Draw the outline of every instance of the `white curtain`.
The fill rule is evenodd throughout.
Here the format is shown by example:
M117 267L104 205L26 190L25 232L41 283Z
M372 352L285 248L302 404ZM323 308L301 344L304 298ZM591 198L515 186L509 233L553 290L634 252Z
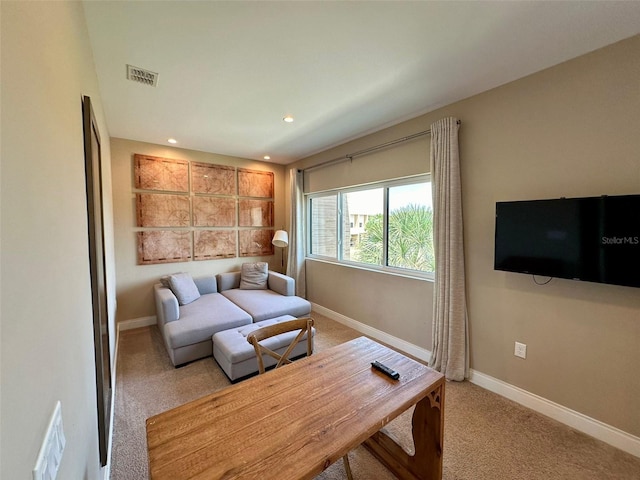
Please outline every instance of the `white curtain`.
M434 123L431 127L431 139L430 156L434 219L433 224L434 245L436 264L434 291L433 324L433 349L429 365L443 373L448 380L461 381L468 377L469 362L468 347L468 326L466 302L462 209L458 137L459 124L456 118L445 118Z
M304 229L304 207L303 184L303 172L296 169L290 169L290 176L291 207L290 212L290 230L287 267L286 274L295 280L296 290L296 295L306 298L306 281L305 258Z

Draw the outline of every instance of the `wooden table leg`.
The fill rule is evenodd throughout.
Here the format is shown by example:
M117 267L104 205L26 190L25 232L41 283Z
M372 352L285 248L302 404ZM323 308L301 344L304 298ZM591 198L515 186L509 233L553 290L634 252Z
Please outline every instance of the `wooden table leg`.
M385 432L381 430L364 442L364 446L400 480L442 480L442 462L444 423L444 400L445 386L443 382L426 397L417 403L412 417L412 431L415 449L415 453L412 457Z

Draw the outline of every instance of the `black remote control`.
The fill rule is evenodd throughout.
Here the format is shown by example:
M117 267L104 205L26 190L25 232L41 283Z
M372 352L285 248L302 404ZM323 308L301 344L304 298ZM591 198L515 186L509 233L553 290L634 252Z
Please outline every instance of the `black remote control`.
M391 378L395 380L398 380L400 376L399 373L390 368L383 364L377 361L375 361L371 363L372 367L380 371Z

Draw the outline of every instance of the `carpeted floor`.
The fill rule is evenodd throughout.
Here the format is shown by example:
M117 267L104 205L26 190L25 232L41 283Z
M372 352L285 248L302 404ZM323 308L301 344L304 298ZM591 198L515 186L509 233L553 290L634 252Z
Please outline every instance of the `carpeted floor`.
M548 480L552 479L607 480L640 480L640 459L612 447L468 382L447 382L445 399L444 480L496 480L505 479ZM121 332L117 366L114 431L111 464L111 480L143 480L148 478L145 425L146 418L225 387L231 384L211 357L197 361L178 369L173 368L164 347L158 329L154 326ZM313 313L317 329L316 352L362 335L357 332L325 317ZM358 480L385 480L395 478L361 446L349 453L354 478ZM412 449L410 432L411 410L392 422L388 428L408 450ZM335 480L347 478L340 460L330 467L315 480Z

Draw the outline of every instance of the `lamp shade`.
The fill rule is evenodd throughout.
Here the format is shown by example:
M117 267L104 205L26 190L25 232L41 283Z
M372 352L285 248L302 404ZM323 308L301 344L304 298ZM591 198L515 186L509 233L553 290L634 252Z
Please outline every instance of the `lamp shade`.
M286 231L282 230L277 230L273 238L272 243L274 246L283 248L288 246L288 235Z

